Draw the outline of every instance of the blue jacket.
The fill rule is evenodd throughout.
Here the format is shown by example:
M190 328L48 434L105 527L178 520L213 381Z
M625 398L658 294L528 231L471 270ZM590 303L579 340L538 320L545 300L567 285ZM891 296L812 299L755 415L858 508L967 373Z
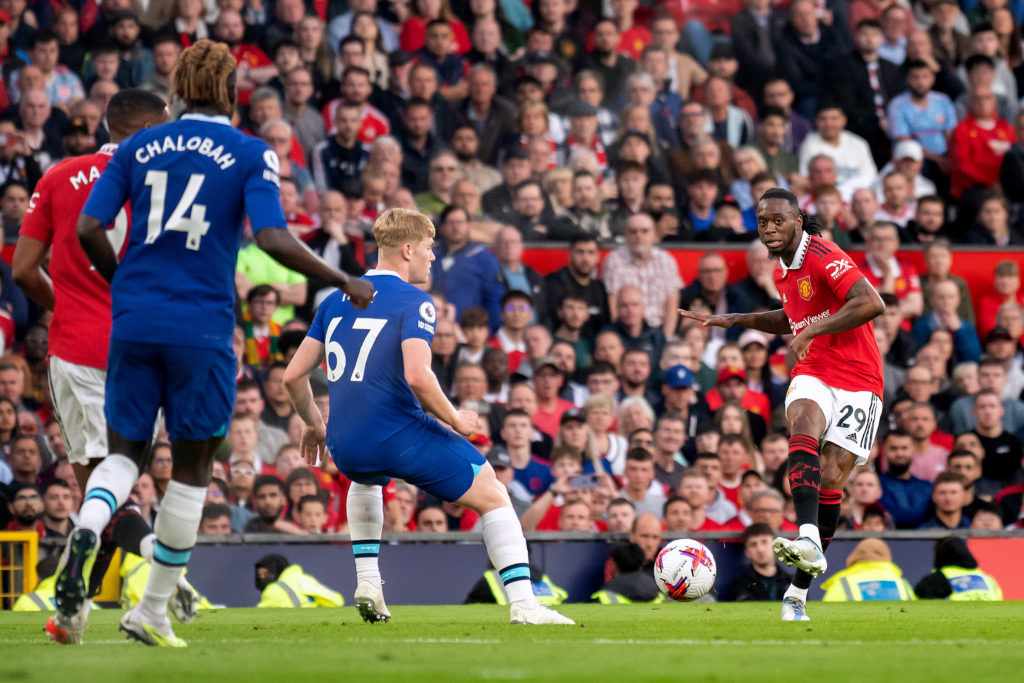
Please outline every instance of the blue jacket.
M451 304L455 304L458 315L471 306L481 306L488 311L491 333L500 326L500 301L504 291L504 285L500 277L499 265L494 255L482 243L470 242L457 252L449 253L447 244L443 241L434 246L435 259L431 269L433 289L441 291Z
M907 480L900 479L888 473L884 473L879 476L882 489L882 496L879 502L891 516L897 528L910 529L916 528L924 521L932 493L933 485L926 481L912 476Z
M960 318L961 327L953 333L953 340L955 363L968 362L966 361L977 362L980 358L982 350L976 328L967 320ZM934 331L940 328L937 318L934 314L921 316L914 324L911 331L919 345L923 346L927 343L929 335Z

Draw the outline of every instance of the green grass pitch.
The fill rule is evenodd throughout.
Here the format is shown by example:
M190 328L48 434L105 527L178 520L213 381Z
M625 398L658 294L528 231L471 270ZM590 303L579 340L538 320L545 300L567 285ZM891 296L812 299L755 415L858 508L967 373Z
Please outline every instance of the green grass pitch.
M116 629L117 611L94 612L83 647L62 647L47 642L41 628L47 616L41 613L0 613L0 681L38 681L66 683L166 681L330 681L334 680L445 681L474 679L596 681L794 681L800 683L871 683L875 681L979 682L1024 680L1024 603L905 602L901 603L810 603L810 623L780 623L777 604L566 605L559 609L578 622L574 627L528 627L507 625L507 608L494 606L392 607L393 621L385 625L362 624L354 608L289 610L228 609L201 613L195 624L175 628L191 644L187 650L162 650L124 641Z

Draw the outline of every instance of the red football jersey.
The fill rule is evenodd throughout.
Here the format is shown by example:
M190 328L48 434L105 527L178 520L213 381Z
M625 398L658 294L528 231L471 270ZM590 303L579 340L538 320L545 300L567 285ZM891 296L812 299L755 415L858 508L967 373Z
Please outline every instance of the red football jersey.
M106 368L111 325L111 302L109 285L94 269L78 242L77 221L94 183L103 171L117 146L109 143L96 153L67 159L52 167L36 185L19 234L53 246L49 268L55 295L55 309L49 332L49 353L71 363L102 369ZM122 209L108 235L115 251L120 255L128 234L129 218L127 211Z
M365 104L363 110L361 125L357 135L357 140L368 145L372 144L377 138L391 133L390 123L385 115L370 104ZM333 136L337 131L334 125L334 116L343 99L339 97L332 100L326 104L321 112L329 135Z
M851 257L832 243L805 233L790 267L778 266L773 276L793 333L798 334L810 324L835 314L840 310L851 287L864 276ZM796 365L792 374L813 376L829 386L848 391L869 391L880 397L883 393L883 370L881 358L874 335L873 323L869 322L850 330L817 337L811 343L807 357Z

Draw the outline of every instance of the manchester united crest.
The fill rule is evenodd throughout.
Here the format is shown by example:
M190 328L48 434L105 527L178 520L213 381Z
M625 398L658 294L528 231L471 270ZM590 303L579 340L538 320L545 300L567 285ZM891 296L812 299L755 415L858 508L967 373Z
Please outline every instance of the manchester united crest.
M797 285L798 293L802 299L809 301L813 295L813 289L810 276L806 276L798 280Z

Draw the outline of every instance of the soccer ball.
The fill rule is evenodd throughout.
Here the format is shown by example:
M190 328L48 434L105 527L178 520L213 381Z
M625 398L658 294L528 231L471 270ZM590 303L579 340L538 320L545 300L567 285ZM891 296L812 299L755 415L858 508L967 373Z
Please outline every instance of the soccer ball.
M659 553L656 558L653 571L655 580L660 590L672 600L691 601L706 595L712 588L716 579L717 569L716 561L710 550L700 542L690 539L678 539L667 544Z

